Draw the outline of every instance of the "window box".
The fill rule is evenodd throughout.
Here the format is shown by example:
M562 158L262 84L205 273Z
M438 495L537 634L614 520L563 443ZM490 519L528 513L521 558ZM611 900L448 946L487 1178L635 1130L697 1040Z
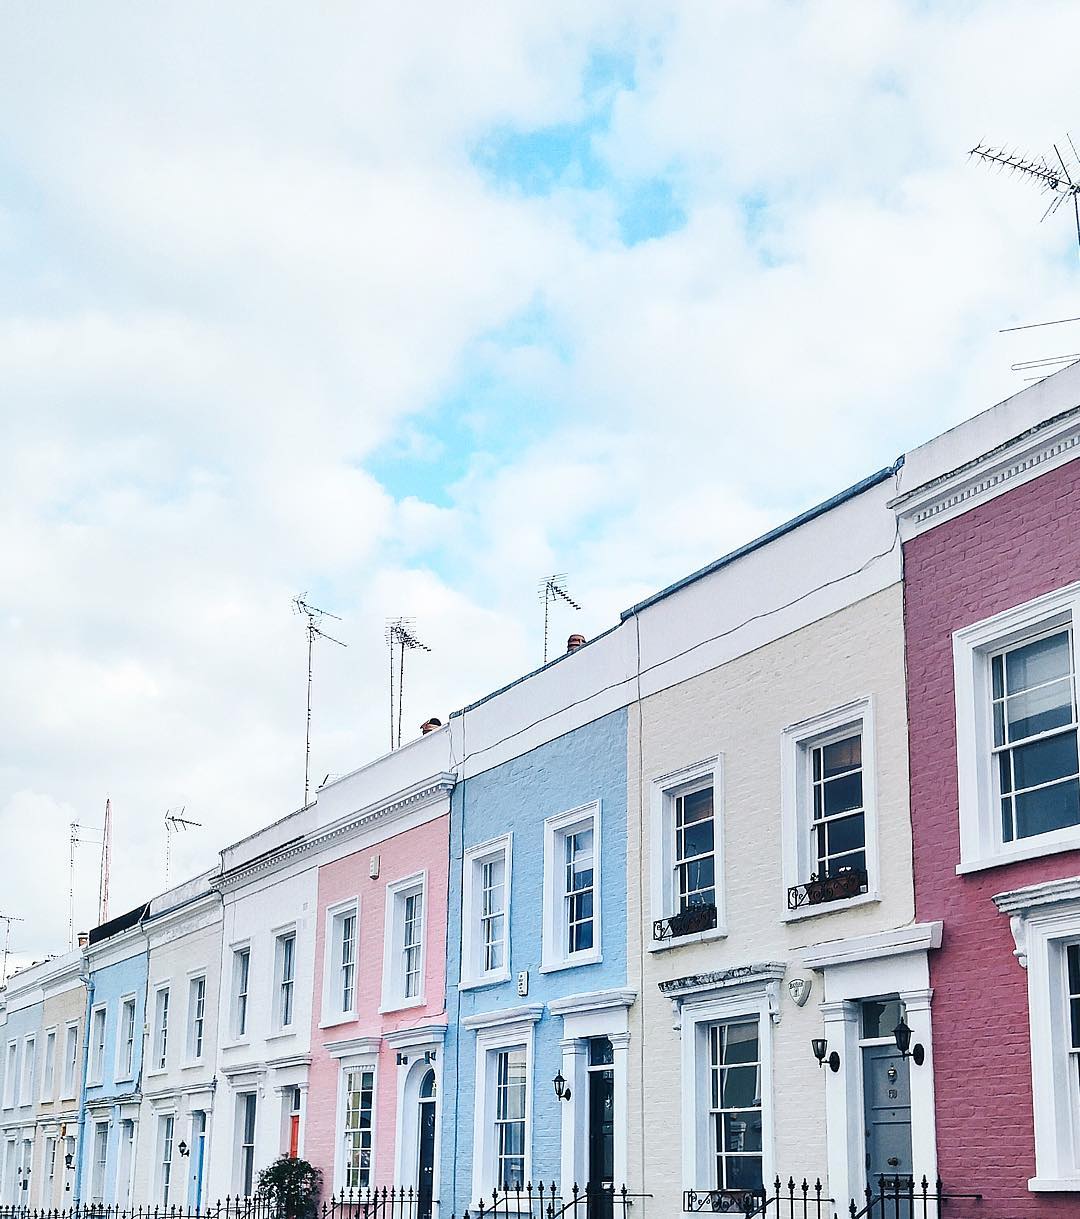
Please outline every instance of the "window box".
M841 870L834 875L819 878L814 873L806 884L791 887L788 891L788 910L795 910L807 905L817 905L837 901L845 901L868 892L868 875L865 870L850 868Z
M717 925L717 909L715 904L697 904L689 907L685 910L668 918L654 921L653 932L654 940L663 941L700 933L714 929Z

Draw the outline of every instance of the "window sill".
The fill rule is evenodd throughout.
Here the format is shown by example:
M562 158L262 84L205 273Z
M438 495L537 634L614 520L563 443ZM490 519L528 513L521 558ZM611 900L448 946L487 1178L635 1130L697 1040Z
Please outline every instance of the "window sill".
M1080 833L1072 833L1067 837L1041 842L1036 838L1026 840L1030 845L998 851L994 853L961 861L956 867L956 874L963 875L1007 865L1011 863L1039 858L1068 851L1080 850Z
M567 960L542 964L539 968L539 973L544 974L554 973L575 968L603 963L603 954L598 952L585 954L581 954Z
M349 1013L340 1013L321 1020L318 1026L321 1029L326 1029L333 1028L348 1024L356 1023L358 1020L358 1015L354 1012Z
M167 1073L168 1067L157 1067L156 1068L148 1069L145 1073L147 1078L161 1076Z
M810 918L817 917L872 904L880 903L881 899L879 893L871 892L853 897L804 907L796 911L786 910L781 920L784 924L803 921Z
M510 981L511 976L508 970L504 972L479 978L463 980L458 983L458 991L470 991L482 989L502 984Z
M181 1071L190 1071L206 1067L206 1060L201 1058L199 1059L187 1062L181 1065Z
M425 1006L426 1000L422 995L406 1001L392 1002L380 1005L378 1009L379 1014L388 1014L417 1008Z
M278 1041L296 1036L295 1028L290 1027L282 1029L266 1035L264 1040L268 1042L273 1041ZM329 1027L321 1025L319 1027Z
M117 1084L134 1083L134 1074L130 1072L114 1077L114 1083Z
M231 1040L221 1043L220 1048L223 1051L230 1051L236 1049L244 1048L250 1046L250 1039L244 1038Z
M1028 1180L1028 1191L1033 1192L1080 1192L1080 1177L1058 1178L1036 1177Z
M653 941L648 945L647 952L656 953L668 951L693 944L720 940L726 938L728 933L725 927L717 927L707 931L694 933L684 936L664 941Z

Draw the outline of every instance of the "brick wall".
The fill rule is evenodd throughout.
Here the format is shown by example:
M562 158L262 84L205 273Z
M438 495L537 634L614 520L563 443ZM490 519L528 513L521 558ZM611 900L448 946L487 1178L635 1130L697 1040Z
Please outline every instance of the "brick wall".
M1026 1185L1035 1172L1026 973L1016 960L1009 924L992 903L991 895L1043 880L1076 875L1080 869L1080 852L1069 852L958 877L959 841L952 632L1080 578L1080 462L1074 461L915 538L904 549L912 824L915 847L916 912L919 920L944 920L943 948L931 956L939 1169L946 1186L984 1193L980 1211L988 1219L1080 1214L1077 1195L1031 1194Z

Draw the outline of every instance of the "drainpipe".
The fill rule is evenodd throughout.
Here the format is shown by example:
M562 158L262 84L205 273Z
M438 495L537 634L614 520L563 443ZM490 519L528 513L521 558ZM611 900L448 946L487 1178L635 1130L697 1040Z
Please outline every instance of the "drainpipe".
M79 976L85 987L87 997L85 1006L82 1063L77 1142L75 1158L75 1181L73 1201L76 1207L80 1205L84 1154L84 1140L86 1124L87 1086L91 1015L95 984L90 972L87 947L83 954L83 968Z

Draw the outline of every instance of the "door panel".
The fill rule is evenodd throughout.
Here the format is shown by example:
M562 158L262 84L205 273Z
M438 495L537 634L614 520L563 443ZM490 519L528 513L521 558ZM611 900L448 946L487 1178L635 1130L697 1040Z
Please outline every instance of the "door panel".
M436 1105L434 1100L426 1100L419 1103L418 1196L417 1219L431 1219L432 1212L436 1118Z
M901 1056L893 1045L863 1047L863 1078L866 1134L866 1167L868 1184L875 1188L878 1177L908 1179L912 1176L911 1116L909 1060Z
M588 1209L589 1219L609 1219L613 1212L614 1162L614 1070L589 1070L589 1131L588 1144L589 1152Z

